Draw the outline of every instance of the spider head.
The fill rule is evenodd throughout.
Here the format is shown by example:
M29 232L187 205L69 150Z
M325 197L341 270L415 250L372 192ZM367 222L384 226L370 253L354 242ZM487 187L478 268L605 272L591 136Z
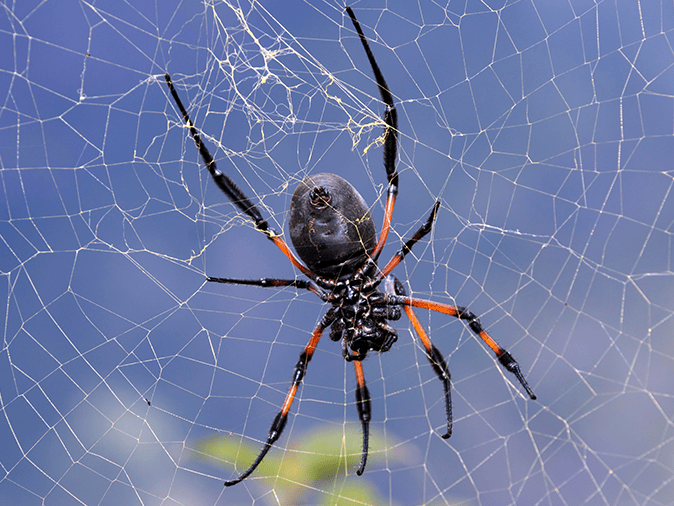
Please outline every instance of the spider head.
M290 238L297 253L310 270L319 275L331 278L337 278L354 272L365 262L376 245L377 240L376 231L369 208L361 195L348 181L338 175L327 173L322 173L306 177L298 186L291 199L289 222Z

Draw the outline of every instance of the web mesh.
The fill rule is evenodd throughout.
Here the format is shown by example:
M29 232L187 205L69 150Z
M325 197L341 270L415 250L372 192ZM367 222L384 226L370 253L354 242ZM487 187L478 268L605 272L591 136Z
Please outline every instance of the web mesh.
M284 230L293 187L308 174L333 171L349 180L371 204L376 223L381 224L387 185L381 161L382 105L361 45L340 2L113 2L4 2L0 18L0 204L3 344L0 359L0 500L3 504L172 505L261 504L674 505L674 402L673 161L674 157L674 6L671 1L359 2L353 6L394 95L400 120L400 192L384 260L424 222L437 198L442 203L434 230L394 272L412 296L471 307L491 335L517 358L539 400L531 402L464 323L443 315L416 311L452 371L455 424L452 439L441 439L445 422L442 389L407 319L394 324L401 336L391 351L369 357L363 364L373 403L371 459L363 477L354 476L360 441L353 370L329 338L321 341L293 406L285 432L267 458L271 463L234 488L222 485L250 464L284 399L298 355L326 308L311 292L207 284L205 276L248 278L298 276L288 260L214 187L162 78L167 71L217 162L255 202L276 229Z

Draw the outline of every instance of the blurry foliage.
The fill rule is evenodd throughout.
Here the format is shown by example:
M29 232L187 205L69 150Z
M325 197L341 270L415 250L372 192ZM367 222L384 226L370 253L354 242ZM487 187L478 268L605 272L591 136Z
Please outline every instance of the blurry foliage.
M377 468L377 464L385 460L388 464L409 461L410 457L400 444L388 434L385 439L382 432L371 428L369 455L365 474L359 478L355 473L361 458L362 433L357 429L345 429L340 438L333 428L310 432L297 439L297 445L282 451L272 449L253 474L246 479L240 486L244 483L272 488L280 504L286 505L307 504L307 496L312 495L311 504L348 506L389 504L389 499L382 497L378 490L367 478L367 472ZM230 436L216 436L199 441L196 451L213 464L231 471L231 463L236 462L238 472L244 471L257 456L262 443Z

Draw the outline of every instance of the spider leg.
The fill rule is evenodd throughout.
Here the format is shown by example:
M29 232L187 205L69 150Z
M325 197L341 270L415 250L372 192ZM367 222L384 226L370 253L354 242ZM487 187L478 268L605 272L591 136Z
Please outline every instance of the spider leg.
M287 394L281 409L275 417L270 428L267 439L258 456L248 469L238 476L236 479L225 482L225 488L237 484L246 478L257 468L273 445L279 438L287 422L288 414L299 387L305 374L308 364L312 357L323 332L336 318L336 312L332 307L323 317L313 332L309 341L301 353L294 369L292 384Z
M411 250L414 245L431 231L433 223L436 217L441 202L438 199L435 203L430 215L427 220L403 246L393 257L380 272L380 273L372 278L365 286L368 287L377 285L400 263Z
M490 347L503 367L517 378L524 389L532 400L536 400L536 396L528 384L522 373L518 363L507 350L503 348L492 338L487 333L476 315L465 307L459 306L455 306L426 300L407 297L387 295L387 299L389 303L428 309L452 316L467 321L470 328L477 335Z
M369 61L379 89L380 96L386 107L383 118L386 125L384 135L383 161L389 185L387 193L387 198L384 221L378 242L370 256L376 261L386 242L390 227L393 210L398 190L398 174L396 170L396 164L398 141L398 126L397 113L391 92L371 50L368 42L352 9L347 6L346 10L359 36Z
M165 78L172 97L179 109L205 165L218 188L244 213L254 221L256 229L263 233L276 244L295 267L308 277L313 278L313 273L298 260L278 233L269 227L268 222L262 216L260 211L252 202L238 187L231 178L217 168L215 161L206 146L201 139L199 132L193 124L172 82L170 75L166 73Z
M233 284L262 287L266 288L273 287L284 287L291 286L300 289L305 289L315 294L326 303L330 297L328 293L317 285L313 280L293 279L263 278L255 280L245 279L240 279L213 277L207 277L207 281L225 284Z
M366 384L362 368L362 362L359 360L353 360L357 382L357 387L355 392L356 400L356 405L363 432L362 457L359 467L356 473L359 476L363 474L367 461L369 445L369 425L371 418L371 403L369 391Z
M404 304L404 309L423 345L428 359L435 373L443 384L445 396L445 402L447 425L447 431L442 437L444 440L452 436L453 421L451 391L451 375L445 360L441 352L435 347L410 306ZM402 296L406 296L406 292L403 286L398 279L391 275L386 278L385 285L386 293Z
M452 402L451 397L451 375L445 360L442 354L433 344L410 306L404 306L404 309L415 329L424 346L427 357L437 377L442 381L444 390L447 425L447 432L441 437L444 439L451 437L452 433L453 425Z

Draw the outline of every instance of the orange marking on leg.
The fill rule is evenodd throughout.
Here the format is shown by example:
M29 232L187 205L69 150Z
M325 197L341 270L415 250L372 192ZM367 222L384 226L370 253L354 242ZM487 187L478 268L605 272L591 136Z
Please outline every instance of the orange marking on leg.
M297 268L305 275L313 280L314 276L313 273L296 258L283 239L279 236L272 236L271 239L290 261Z
M297 391L299 385L292 385L292 386L287 395L281 410L283 416L287 415L290 409Z
M363 386L365 382L364 377L364 375L362 367L362 362L360 361L353 361L358 386Z
M429 338L412 309L411 307L406 305L404 309L409 319L412 323L418 335L427 351L430 351L432 346L431 342Z
M390 228L393 210L396 198L394 194L390 194L387 200L384 219L384 222L382 226L382 230L377 244L371 255L374 258L379 254L385 245Z
M314 330L310 339L305 348L303 353L305 353L307 358L305 365L305 370L314 353L324 329L319 326ZM280 413L284 416L288 414L299 386L300 382L293 383L285 399Z
M323 333L323 329L319 327L313 331L312 336L309 341L305 348L305 350L309 356L312 356L314 352Z
M420 299L414 299L407 296L405 303L406 307L410 306L433 310L441 313L456 317L458 313L456 306Z
M447 304L425 300L419 299L415 299L407 297L405 303L405 311L410 306L433 310L438 312L456 317L458 317L458 311L456 307ZM503 350L495 340L488 335L486 331L482 331L478 335L493 351L499 357L503 352Z
M479 335L496 354L498 356L500 356L503 350L502 349L485 331L484 331L479 334Z
M382 270L381 273L381 277L385 277L402 261L402 257L396 254L393 257L386 265Z

